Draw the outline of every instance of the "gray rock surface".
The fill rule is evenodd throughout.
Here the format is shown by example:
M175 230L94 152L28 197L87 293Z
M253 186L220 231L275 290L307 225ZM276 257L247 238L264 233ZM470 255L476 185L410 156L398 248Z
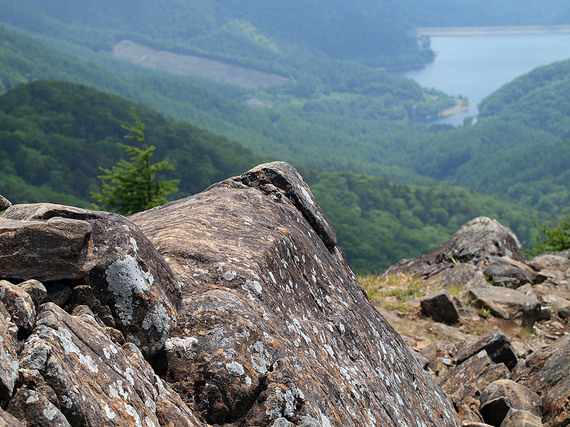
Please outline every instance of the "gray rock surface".
M481 350L480 352L471 357L463 363L454 367L446 372L438 379L441 386L453 399L457 407L461 402L465 402L479 396L486 387L493 382L500 379L504 379L509 377L509 371L503 363L494 363L485 350Z
M570 377L569 373L570 361L570 335L566 335L553 343L549 346L530 355L523 364L519 364L513 374L512 379L539 394L542 399L542 416L545 424L557 426L570 424Z
M515 289L528 283L536 283L537 273L525 263L503 256L491 262L483 271L486 276L490 277L494 286L504 286Z
M399 336L371 305L339 250L332 229L304 181L293 168L283 162L259 166L244 175L216 184L201 194L135 215L131 218L159 249L182 284L183 305L179 315L179 325L153 364L189 405L201 413L207 422L252 425L270 425L282 417L298 425L308 425L306 420L313 419L322 425L459 425L448 398L420 367Z
M523 410L519 410L512 408L510 409L500 426L501 427L542 427L543 425L540 417L529 412Z
M536 320L541 317L541 305L537 298L521 293L516 290L503 287L489 286L486 287L476 288L469 290L469 297L480 307L488 309L494 316L509 320L512 320L523 326L532 327Z
M524 251L517 237L507 228L503 226L496 221L486 217L480 217L472 220L464 225L447 241L427 254L411 260L403 260L388 269L385 274L393 274L400 272L416 274L421 277L427 279L436 274L441 274L443 270L453 267L458 264L467 264L483 268L489 265L492 261L505 256L520 262L525 262Z
M76 298L70 302L74 305L87 304L102 319L123 332L127 339L138 344L148 358L153 356L162 346L176 324L176 310L180 303L179 285L166 263L137 227L120 215L50 204L12 205L0 219L0 278L12 278L18 280L36 279L44 284L48 293L45 299L65 307L70 301L74 287L85 286L82 293L75 292Z
M132 217L153 243L131 221L117 215L49 204L11 206L0 218L0 350L0 420L20 425L201 426L209 424L275 426L381 425L458 426L459 422L449 398L421 367L394 330L371 305L337 245L335 233L301 176L288 164L273 162L218 184L200 194Z
M157 377L134 344L126 344L122 347L113 342L104 332L94 318L88 315L71 316L53 303L47 303L40 308L36 329L26 341L20 359L20 371L37 371L48 387L56 393L58 408L49 407L49 394L29 391L35 386L32 381L24 381L20 391L21 399L17 398L7 410L16 416L44 408L55 417L60 412L71 425L160 425L157 414L161 405L160 397L166 387ZM195 420L191 425L201 425L179 398L169 402L189 420Z
M11 315L0 300L0 402L6 402L11 396L13 392L18 373L19 364L18 357L19 345L17 337L17 326L11 320Z

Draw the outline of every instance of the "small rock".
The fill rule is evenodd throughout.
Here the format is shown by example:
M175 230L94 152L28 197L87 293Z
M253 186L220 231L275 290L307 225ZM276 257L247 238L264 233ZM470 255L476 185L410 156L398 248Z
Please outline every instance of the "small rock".
M482 351L470 358L465 362L450 369L439 378L440 385L449 395L453 395L454 402L458 406L465 401L476 397L491 383L499 379L507 378L509 375L509 371L503 363L495 364L484 349Z
M7 199L1 195L0 196L0 212L1 212L7 209L12 206L12 203Z
M271 427L291 427L295 425L289 421L285 418L282 417L275 420Z
M32 279L19 283L17 286L22 289L30 295L35 306L37 307L42 304L47 294L47 291L44 285L40 282L34 279Z
M566 319L570 316L570 301L566 299L559 296L552 294L542 296L542 301L550 306L553 311L561 318Z
M0 298L9 312L18 329L19 335L24 335L31 332L35 324L36 311L35 306L29 294L22 289L15 285L13 285L9 282L4 280L0 280Z
M428 367L438 375L448 369L455 361L457 353L457 348L451 341L443 340L431 344L421 350L421 354L428 360ZM449 361L449 363L445 363L445 361Z
M524 263L519 261L516 261L508 257L501 257L491 262L484 270L484 274L492 279L492 284L495 286L505 286L509 288L515 289L528 283L534 283L536 279L536 275L535 271Z
M446 290L441 290L420 299L420 302L423 314L432 318L437 321L442 321L449 324L457 323L459 319L459 314L452 300L450 293Z
M511 408L530 412L537 416L540 415L540 406L542 402L540 396L523 386L509 379L501 379L490 384L482 393L480 399L480 412L486 422L493 425L500 425Z
M457 357L457 363L461 364L467 359L478 353L482 350L485 350L491 359L496 363L504 363L506 367L512 370L517 364L517 358L513 347L510 341L503 333L500 329L494 329L490 334L460 350Z
M17 339L17 328L10 319L11 315L6 309L3 303L0 300L0 401L5 401L10 398L13 392L18 372L18 353L19 347Z
M539 317L541 304L536 298L529 296L515 290L502 287L487 287L471 289L468 296L479 306L489 309L494 316L509 320L513 320L518 324L530 328Z
M500 427L542 427L543 425L540 417L529 412L512 408L510 408Z

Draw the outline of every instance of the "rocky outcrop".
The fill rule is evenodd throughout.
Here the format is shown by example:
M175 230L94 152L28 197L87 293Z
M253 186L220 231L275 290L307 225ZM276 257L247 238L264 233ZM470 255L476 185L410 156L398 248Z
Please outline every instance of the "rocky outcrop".
M455 408L464 425L524 426L559 426L570 424L570 402L568 378L570 331L569 316L570 280L570 251L541 255L527 262L515 236L507 229L489 218L478 218L464 225L451 239L429 253L412 260L401 260L384 274L407 274L417 276L431 293L418 300L411 313L416 325L424 321L425 329L416 332L419 336L435 331L442 334L442 340L420 348L417 339L407 338L406 342L410 343L429 360L426 365L453 400ZM446 330L451 327L433 321L458 322L455 331ZM449 315L451 302L457 310L458 318ZM480 337L481 333L492 325L496 328ZM448 290L456 291L457 297L450 298ZM414 310L422 315L419 319Z
M485 217L481 217L472 220L463 226L446 242L427 254L411 260L403 260L387 270L385 274L393 274L400 272L417 274L423 278L427 279L446 270L462 264L485 268L494 261L502 257L506 257L519 262L525 262L524 251L518 239L511 231L494 220ZM478 271L476 268L471 271Z
M286 163L274 163L260 166L239 177L216 184L201 194L135 215L131 218L164 256L182 284L183 307L179 313L179 325L153 363L175 390L211 424L276 425L384 425L457 425L453 410L446 397L419 366L398 335L370 304L337 246L333 231L302 178Z
M460 425L449 398L414 358L397 332L384 320L368 300L337 246L335 233L301 176L286 163L271 163L213 186L201 194L135 215L129 220L114 214L48 204L10 206L0 219L0 417L14 425L91 425L200 426L204 425L333 426L365 425L456 426Z

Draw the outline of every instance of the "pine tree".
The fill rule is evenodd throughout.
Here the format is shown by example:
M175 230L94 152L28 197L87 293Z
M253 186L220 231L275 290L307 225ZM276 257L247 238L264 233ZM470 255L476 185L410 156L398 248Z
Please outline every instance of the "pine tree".
M536 242L530 253L535 256L545 252L552 252L563 251L570 248L570 213L565 210L564 213L564 217L560 222L558 226L550 228L544 225L539 225L535 220L534 222L539 231L536 236Z
M93 197L107 209L124 215L128 215L148 209L169 202L165 197L178 189L179 180L159 180L156 174L161 171L174 170L173 166L167 161L163 161L156 163L150 163L156 147L152 145L148 147L144 132L144 125L133 109L131 109L131 115L135 121L132 126L121 125L128 133L124 139L137 141L141 147L118 143L129 157L129 160L122 159L110 169L99 168L104 174L98 177L102 182L102 193L92 193Z

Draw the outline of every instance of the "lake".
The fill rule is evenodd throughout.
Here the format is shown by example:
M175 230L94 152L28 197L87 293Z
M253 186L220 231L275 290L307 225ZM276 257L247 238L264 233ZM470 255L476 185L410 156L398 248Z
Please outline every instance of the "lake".
M429 123L446 123L461 126L465 117L478 115L477 104L485 97L503 85L539 66L570 58L570 34L511 34L505 35L434 36L433 35L431 47L437 54L435 61L424 68L405 71L402 74L417 81L421 86L437 88L453 96L463 95L467 97L473 107L469 110L447 117L435 119Z

